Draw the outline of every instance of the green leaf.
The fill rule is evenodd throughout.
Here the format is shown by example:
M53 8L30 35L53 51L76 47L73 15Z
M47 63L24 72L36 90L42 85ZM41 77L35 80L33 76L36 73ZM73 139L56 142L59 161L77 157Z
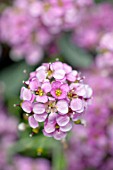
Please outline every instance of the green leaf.
M102 3L106 2L106 0L95 0L96 3ZM113 0L107 0L107 3L113 3Z
M45 137L41 135L38 135L34 137L26 137L21 139L13 144L13 145L9 150L9 155L8 155L10 159L9 160L16 154L19 153L26 151L27 153L30 149L33 153L33 150L42 149L44 153L45 150L47 150L52 153L52 170L66 170L66 161L62 146L60 142L61 141L57 141L51 138Z
M51 170L66 170L67 165L65 156L64 152L61 147L57 147L59 148L54 149L53 156L53 167L52 165L53 169Z
M79 67L86 68L91 65L91 64L93 60L93 56L88 53L82 49L81 49L76 46L71 42L70 37L69 35L64 34L60 40L59 38L58 44L57 42L60 51L63 55L65 59L68 63L74 67Z
M61 146L58 146L61 144L57 141L51 138L45 137L42 135L38 135L34 137L27 137L23 138L16 142L15 143L10 149L9 151L10 155L13 155L19 152L23 152L28 149L36 149L37 151L37 148L40 148L52 150L54 147L55 149Z
M19 93L20 88L22 85L22 81L27 79L28 77L27 75L23 73L23 70L27 70L28 74L31 70L33 70L34 67L32 67L28 66L25 62L20 62L15 64L11 66L10 66L2 71L0 74L0 82L1 80L4 84L5 90L5 95L7 98L11 98L17 96Z

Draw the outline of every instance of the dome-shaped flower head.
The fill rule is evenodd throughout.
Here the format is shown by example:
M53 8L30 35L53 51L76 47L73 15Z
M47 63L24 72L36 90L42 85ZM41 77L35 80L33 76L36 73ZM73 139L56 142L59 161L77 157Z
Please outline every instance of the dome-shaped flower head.
M35 72L30 73L29 79L24 83L27 87L22 87L21 90L20 97L22 101L20 106L21 106L24 111L24 112L28 113L29 117L28 119L29 125L32 129L39 127L41 122L43 122L43 134L46 136L55 138L57 140L61 140L61 139L66 137L67 133L68 132L72 129L73 123L76 123L82 116L92 96L92 90L88 85L83 83L83 78L78 71L74 70L72 70L72 67L66 64L59 61L57 61L53 63L45 63L41 65L43 66L38 67Z

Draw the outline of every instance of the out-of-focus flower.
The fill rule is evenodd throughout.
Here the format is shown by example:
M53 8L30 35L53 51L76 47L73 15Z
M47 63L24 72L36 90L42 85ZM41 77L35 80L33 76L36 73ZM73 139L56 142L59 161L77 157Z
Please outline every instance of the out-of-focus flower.
M19 60L23 58L25 58L28 64L32 64L30 65L36 64L41 60L45 52L49 53L48 52L51 45L60 34L64 31L72 31L78 24L81 19L80 14L83 9L92 4L93 0L88 0L86 3L86 0L77 0L77 2L74 0L55 0L57 1L51 0L48 1L44 0L45 1L35 0L32 1L28 0L15 0L12 5L11 7L7 7L2 13L0 20L0 30L1 34L0 37L1 41L6 43L10 45L11 47L11 51L10 55L13 60Z
M13 160L12 165L10 165L11 170L16 170L14 169L19 170L26 170L24 169L31 170L35 170L33 169L39 170L37 169L42 170L49 170L51 169L50 164L50 162L46 159L42 158L36 159L20 156L16 156Z
M7 160L8 156L8 151L9 147L13 144L17 137L17 120L14 118L8 115L7 109L5 107L1 98L0 99L0 170L4 170L8 169L8 164ZM1 94L0 98L2 96Z
M73 35L72 34L73 39L73 43L74 42L81 47L85 48L89 50L96 50L96 47L97 49L101 37L105 32L112 31L113 27L112 21L113 19L113 8L111 4L109 3L101 3L98 5L96 4L92 6L89 10L83 10L81 14L82 14L81 18L82 18L80 23L79 23L75 29L75 31Z
M100 40L99 45L97 49L98 55L96 57L96 65L100 68L107 71L107 72L111 74L112 73L113 63L113 50L112 43L113 39L112 41L113 36L113 32L108 32L104 34L103 34Z
M93 97L93 102L92 104L87 111L87 112L84 116L85 119L87 123L86 127L79 127L77 131L76 129L76 125L73 129L73 131L69 146L68 155L69 170L70 169L75 170L81 170L92 169L96 170L98 169L103 170L107 169L111 170L113 169L113 165L111 160L113 159L113 134L112 130L113 126L113 113L112 115L113 109L112 103L113 93L112 85L113 83L113 79L104 75L102 71L95 67L91 70L88 70L86 74L88 78L88 82L89 84L93 89L94 94Z
M22 99L21 108L27 113L29 113L29 117L28 120L30 127L35 128L39 127L39 122L44 122L44 128L43 132L45 136L53 137L58 140L59 140L66 137L67 132L71 130L72 126L72 123L78 119L82 115L90 100L92 96L92 90L88 85L83 83L83 79L80 75L76 70L72 70L71 66L68 65L64 63L57 61L53 63L45 63L41 66L36 69L36 71L31 73L29 79L25 82L26 86L21 88L20 98Z

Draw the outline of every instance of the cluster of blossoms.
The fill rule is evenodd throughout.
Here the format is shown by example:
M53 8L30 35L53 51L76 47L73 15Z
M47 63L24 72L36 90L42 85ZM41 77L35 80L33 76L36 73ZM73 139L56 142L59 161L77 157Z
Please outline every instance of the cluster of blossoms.
M5 169L9 170L8 167L9 167L8 164L7 160L8 156L8 150L11 145L12 147L12 145L17 137L17 125L18 123L16 119L9 116L7 112L7 110L4 106L3 102L1 98L1 95L0 98L0 170L7 170ZM7 126L5 126L5 125L7 121Z
M22 101L21 106L24 111L29 114L28 122L29 122L30 127L35 128L39 127L39 122L44 122L44 126L43 133L44 135L49 137L53 137L58 140L59 140L66 137L67 132L71 130L72 128L72 123L78 121L76 120L80 119L86 108L92 96L92 90L88 85L83 83L83 79L80 75L76 70L72 70L71 66L68 65L64 63L57 61L53 63L45 63L41 65L43 66L38 67L35 72L30 73L30 77L29 77L28 81L24 82L26 85L26 87L22 87L20 97Z
M113 79L103 74L102 71L95 67L92 71L91 69L85 74L89 77L88 81L89 85L93 88L93 102L92 104L87 111L88 112L84 115L87 122L87 126L86 127L82 127L82 126L76 129L76 125L73 129L73 134L69 144L68 157L69 169L74 170L82 170L91 169L98 170L96 169L103 170L112 170L113 168L113 160L112 162L113 156L113 103L112 105L113 91L112 85L113 83Z
M113 39L113 32L107 32L104 34L103 35L100 40L98 49L96 50L98 50L98 54L96 58L96 63L99 68L106 70L111 74L112 74L113 62L113 49L112 45Z
M76 26L79 22L80 18L80 14L83 9L88 7L92 5L90 4L93 4L93 0L58 0L51 0L47 1L47 0L42 1L38 0L15 0L12 6L7 8L3 11L0 19L0 23L1 41L8 43L12 48L11 53L11 58L18 60L22 58L25 58L28 63L31 64L36 64L42 59L44 52L48 51L48 50L51 46L52 42L54 42L58 35L59 36L62 31L69 31L76 27Z
M113 18L113 8L112 4L108 3L99 3L101 4L96 4L90 7L90 9L88 11L86 10L83 11L81 20L75 29L75 30L72 35L73 39L73 42L80 46L84 48L93 51L94 49L95 51L98 46L101 38L104 33L108 32L113 30L113 26L112 22Z
M76 28L73 34L73 42L82 47L91 51L95 51L97 53L96 60L96 64L98 68L104 69L106 70L107 68L110 73L112 71L113 63L113 49L112 45L113 39L112 41L113 35L113 22L112 24L113 18L113 8L112 4L108 3L102 3L99 5L91 6L90 11L85 11L84 9L83 14L84 12L83 18Z

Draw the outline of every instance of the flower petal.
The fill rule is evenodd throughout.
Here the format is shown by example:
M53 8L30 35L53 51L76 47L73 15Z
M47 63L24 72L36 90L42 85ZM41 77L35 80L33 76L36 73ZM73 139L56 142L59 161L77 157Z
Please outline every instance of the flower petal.
M37 70L36 77L37 77L39 82L43 82L46 78L46 74L47 76L46 71L45 69L47 69L43 66L39 67Z
M54 123L55 124L56 123L56 119L58 116L58 114L56 113L50 113L48 117L48 122L53 124Z
M47 113L44 113L40 115L36 114L34 114L34 117L36 121L40 122L44 122L45 121L47 117Z
M57 102L57 109L61 114L65 114L68 113L68 105L67 101L63 100L61 100Z
M45 103L48 101L48 97L46 95L42 96L37 95L36 98L37 103L38 102Z
M60 129L61 131L66 132L70 131L72 128L72 123L70 122L64 126L61 126Z
M55 125L53 124L48 123L44 125L44 129L46 133L51 133L55 131Z
M45 112L45 108L44 104L43 104L37 103L39 104L35 104L33 108L33 112L36 114L41 114Z
M53 133L49 133L45 132L44 128L43 131L44 136L51 137L53 136Z
M57 62L52 63L50 67L51 67L52 70L56 70L64 68L63 67L63 66L62 62L57 61Z
M68 92L69 91L69 87L68 84L64 83L66 84L62 84L60 87L61 90L64 91Z
M65 71L62 69L57 69L59 70L55 70L55 73L54 71L53 76L54 78L59 80L64 78L65 76Z
M43 83L41 88L43 89L45 93L47 93L51 91L51 84L48 82L44 83Z
M64 63L63 66L64 69L67 75L69 73L72 71L72 67Z
M24 100L30 101L32 97L32 94L30 90L24 87L22 87L20 97L23 101Z
M60 140L66 137L67 134L64 132L60 131L56 131L53 133L53 137L57 140Z
M24 101L21 105L22 109L27 113L31 113L32 109L32 103L28 101Z
M61 82L58 81L54 81L52 84L52 89L58 89L60 87L61 83Z
M74 82L75 81L78 74L79 73L75 70L73 70L73 71L69 73L66 77L68 78L66 79L72 82Z
M71 109L74 111L79 111L79 113L83 111L84 105L83 101L81 99L77 98L75 99L73 99L70 104Z
M69 116L65 115L63 116L59 116L56 120L57 124L60 126L65 126L68 122L69 124L70 119Z
M37 121L35 120L33 116L30 116L28 119L28 120L30 127L35 128L39 126Z
M39 85L39 83L37 79L35 78L36 79L32 79L29 84L29 86L32 91L36 91L38 89Z

